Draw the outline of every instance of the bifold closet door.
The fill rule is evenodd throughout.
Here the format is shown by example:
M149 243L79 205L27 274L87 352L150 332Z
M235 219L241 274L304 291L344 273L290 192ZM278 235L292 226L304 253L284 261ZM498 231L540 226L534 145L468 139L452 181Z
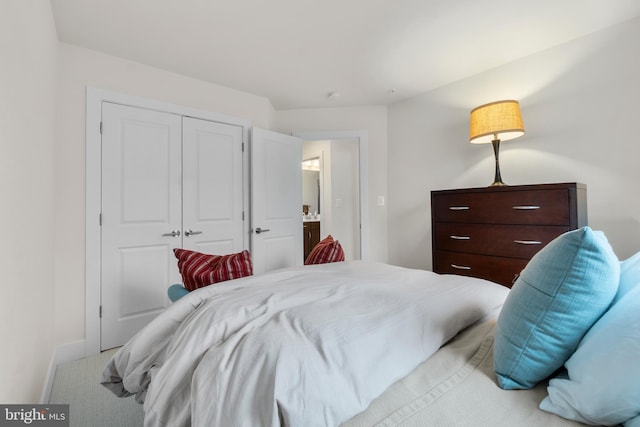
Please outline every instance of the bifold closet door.
M183 117L183 248L210 254L226 254L240 252L245 247L243 228L243 164L242 127L198 119Z
M170 284L182 282L173 249L183 248L211 254L227 254L241 251L245 247L244 236L243 203L244 197L242 127L103 102L102 133L102 220L101 233L102 245L101 274L101 349L107 349L122 345L170 304L166 291Z
M101 226L102 251L101 268L101 348L106 349L122 345L168 305L167 285L180 280L172 252L173 247L181 245L182 225L181 181L182 168L181 149L181 116L108 103L103 103L102 114L102 193Z

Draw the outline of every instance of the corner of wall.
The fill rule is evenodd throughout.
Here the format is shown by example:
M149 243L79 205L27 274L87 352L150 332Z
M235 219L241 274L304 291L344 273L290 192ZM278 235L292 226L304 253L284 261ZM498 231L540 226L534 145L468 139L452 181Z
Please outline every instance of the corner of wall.
M81 340L58 346L54 349L47 371L40 399L40 404L48 404L57 367L60 364L82 359L85 355L85 341Z

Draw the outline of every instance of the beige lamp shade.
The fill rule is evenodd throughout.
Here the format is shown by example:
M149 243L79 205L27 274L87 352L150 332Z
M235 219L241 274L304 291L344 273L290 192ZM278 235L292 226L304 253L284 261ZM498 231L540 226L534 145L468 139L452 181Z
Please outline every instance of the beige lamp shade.
M514 100L504 100L490 103L477 107L471 111L470 122L470 143L490 143L495 140L505 141L519 137L525 133L520 112L519 102Z

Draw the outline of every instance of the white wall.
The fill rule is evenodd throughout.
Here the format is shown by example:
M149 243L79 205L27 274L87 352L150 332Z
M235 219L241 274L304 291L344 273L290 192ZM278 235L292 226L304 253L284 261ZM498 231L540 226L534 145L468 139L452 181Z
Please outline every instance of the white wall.
M640 250L640 199L638 195L640 147L636 125L640 108L640 19L631 21L514 62L389 107L389 261L396 264L431 269L430 190L486 186L492 182L494 171L493 153L490 145L475 145L468 143L469 112L474 107L490 101L513 98L520 100L526 136L501 144L500 161L503 180L508 184L529 184L578 181L587 184L589 226L603 230L620 258L625 258Z
M364 107L288 110L275 112L273 130L285 133L299 132L340 131L352 131L363 130L368 133L368 205L363 208L368 209L369 221L369 259L382 262L387 262L387 206L377 206L377 196L387 196L387 108L383 106L366 106Z
M2 403L37 403L53 347L54 285L52 278L54 274L53 250L54 240L54 135L56 74L58 45L49 0L3 0L0 5L0 222L2 229L0 244L0 397Z

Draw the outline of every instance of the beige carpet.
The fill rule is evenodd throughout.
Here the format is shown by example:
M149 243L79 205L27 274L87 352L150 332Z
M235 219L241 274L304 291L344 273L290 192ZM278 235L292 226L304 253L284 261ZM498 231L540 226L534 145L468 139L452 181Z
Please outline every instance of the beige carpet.
M49 403L54 404L69 404L70 427L142 427L144 415L142 405L136 403L133 397L123 398L118 398L100 384L101 374L108 360L115 350L110 350L96 356L62 364L57 367L53 382Z

